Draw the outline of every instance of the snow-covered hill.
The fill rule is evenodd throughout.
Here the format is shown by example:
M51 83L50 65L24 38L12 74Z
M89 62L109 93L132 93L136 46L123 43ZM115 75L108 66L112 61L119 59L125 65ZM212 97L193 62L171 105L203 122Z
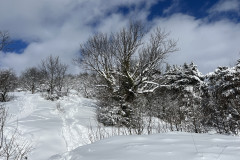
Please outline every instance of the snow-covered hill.
M31 141L34 147L28 159L31 160L114 160L143 160L147 159L152 160L166 159L173 160L198 160L202 159L209 160L238 160L240 156L240 137L217 135L181 133L175 132L158 134L147 136L117 136L90 144L89 137L89 125L95 127L95 105L93 100L80 97L76 94L72 94L57 101L48 101L42 98L40 94L33 94L22 92L17 92L13 101L7 102L6 105L9 109L9 113L12 115L8 125L9 129L18 126L21 136Z
M77 95L72 94L72 95L59 100L54 102L45 100L40 94L31 94L22 92L14 93L15 97L14 101L7 102L5 106L9 108L9 113L11 114L11 118L7 126L14 128L18 125L18 129L21 135L32 142L34 148L32 152L29 157L30 160L46 160L50 157L56 154L65 152L76 148L76 147L84 145L90 143L87 137L88 133L88 127L91 121L92 126L94 124L95 110L94 104L92 100L81 98Z
M238 160L240 156L240 137L235 137L218 135L200 134L181 133L173 132L175 133L158 134L146 136L123 136L115 137L99 141L93 144L80 147L66 154L61 158L51 159L54 160Z

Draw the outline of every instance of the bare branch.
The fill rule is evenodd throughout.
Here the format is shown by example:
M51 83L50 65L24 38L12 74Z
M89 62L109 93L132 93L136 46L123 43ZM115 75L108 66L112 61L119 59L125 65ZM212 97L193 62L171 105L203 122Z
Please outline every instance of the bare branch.
M52 96L55 91L60 92L61 92L64 82L64 78L66 74L67 68L68 66L65 64L61 63L58 56L54 57L52 55L50 56L44 60L42 60L41 69L42 73L43 73L45 78L44 79L48 87L49 92L50 96L51 94Z
M11 42L9 34L7 31L0 31L0 51L6 51L7 50L9 45Z
M6 109L3 105L0 105L0 145L0 159L5 158L3 159L10 160L22 160L26 159L27 155L32 149L31 145L28 141L22 140L24 141L20 140L20 139L17 128L14 130L12 134L6 134L5 131L6 125L6 121L8 117L8 113Z
M148 81L156 82L156 75L161 73L159 69L161 64L165 59L167 55L173 52L177 51L176 45L176 41L172 40L168 38L169 34L159 28L157 28L148 41L143 42L142 40L145 34L143 24L136 22L131 22L128 27L124 28L118 32L109 35L100 33L93 36L89 38L87 42L81 45L80 50L81 56L75 59L75 63L88 69L94 71L100 75L104 80L106 85L115 93L123 95L120 97L125 97L131 101L136 93L137 94L140 89L142 94L143 93L142 89L144 88L149 91L157 87Z

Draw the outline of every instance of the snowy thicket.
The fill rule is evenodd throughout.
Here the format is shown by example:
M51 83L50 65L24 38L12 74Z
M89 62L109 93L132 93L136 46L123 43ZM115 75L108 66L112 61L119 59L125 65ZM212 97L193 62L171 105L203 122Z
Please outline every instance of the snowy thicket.
M156 116L170 124L172 130L184 131L195 132L195 133L204 132L203 123L204 116L202 103L202 99L206 85L204 81L204 76L200 73L195 65L192 63L190 64L185 64L182 66L178 66L168 67L166 72L160 80L160 87L156 91L154 96L153 103Z
M86 73L81 73L76 75L68 74L64 75L60 78L57 76L51 80L49 81L48 76L44 75L47 74L39 68L35 67L30 67L32 68L28 68L23 72L22 72L18 80L18 84L19 90L29 91L33 94L39 92L41 92L43 96L47 99L54 100L56 100L63 96L67 96L70 91L70 90L74 90L80 95L87 98L92 98L96 97L96 93L97 81L98 77L94 74ZM49 87L49 83L53 83L52 86L54 87L52 96ZM61 79L61 81L58 80Z
M238 61L238 64L235 66L231 68L227 67L219 67L213 73L209 73L207 76L208 80L208 86L209 100L206 106L209 111L209 115L205 118L208 118L208 121L219 133L238 134L240 130L240 65Z
M111 99L111 93L108 98L100 102L107 107L99 109L98 120L106 125L112 125L119 126L119 124L127 124L131 123L131 125L124 125L130 128L140 129L148 125L143 121L144 117L150 118L156 118L169 124L169 129L172 130L193 132L197 133L206 132L213 129L218 133L237 134L239 133L240 111L239 107L240 105L239 97L240 93L240 66L239 62L235 67L230 68L226 67L219 67L216 71L205 76L198 71L197 66L192 63L190 64L185 64L182 66L168 66L166 72L158 77L158 86L152 93L137 94L136 98L130 103L123 102L119 108L119 103ZM108 92L100 90L101 93L107 95L110 93ZM131 113L131 117L127 115Z
M65 80L65 82L63 88L66 90L75 90L81 95L86 98L92 98L96 97L96 88L98 84L97 85L98 80L97 80L98 78L96 74L85 73L81 73L77 75L66 75Z
M201 132L206 132L207 128L205 126L205 117L203 102L207 85L204 81L204 76L200 73L195 65L193 63L189 64L185 64L182 66L175 66L171 67L169 66L167 70L163 75L159 75L158 80L158 86L153 92L149 93L145 93L137 96L133 102L134 103L125 103L121 105L121 109L120 110L115 101L107 101L101 103L108 103L108 108L101 109L98 114L98 120L107 124L118 125L127 123L131 121L131 127L140 129L145 127L147 124L143 121L144 117L148 117L150 122L152 118L157 118L161 121L165 121L169 124L170 130L185 131L200 133ZM130 119L126 114L132 114ZM129 105L126 107L123 105Z
M69 89L65 86L67 86L66 77L67 65L61 63L60 58L57 56L55 57L51 55L47 58L41 61L41 65L37 66L39 67L35 67L27 68L25 71L24 70L19 78L18 84L19 82L19 87L21 90L25 90L30 91L33 93L38 92L42 92L44 97L47 99L51 100L55 100L62 96L67 95L67 90Z

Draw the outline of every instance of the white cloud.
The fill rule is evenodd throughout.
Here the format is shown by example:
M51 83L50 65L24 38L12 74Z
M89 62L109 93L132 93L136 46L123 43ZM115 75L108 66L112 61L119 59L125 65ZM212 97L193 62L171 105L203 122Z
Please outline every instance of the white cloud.
M63 62L70 65L70 71L74 73L78 71L72 64L72 60L78 53L80 44L87 40L88 37L96 32L109 32L116 31L124 26L128 23L128 19L139 19L146 21L150 6L158 0L121 0L123 1L115 0L108 1L106 0L50 0L0 0L0 30L8 30L13 39L21 39L28 42L29 45L22 54L10 53L4 53L0 52L0 67L8 67L13 68L18 74L27 67L38 65L40 61L51 54L55 55L59 55ZM179 40L178 46L181 50L177 53L173 53L168 59L171 64L182 64L185 62L196 62L202 72L206 73L213 70L219 65L227 65L236 61L238 52L240 51L238 42L240 41L240 25L226 20L211 23L207 23L203 20L197 20L193 17L181 14L177 14L170 17L154 19L154 22L149 22L153 27L160 26L172 32L170 36ZM138 5L130 13L126 15L116 12L119 5ZM147 3L144 9L140 7L140 3Z
M236 62L240 49L239 43L240 39L240 24L238 24L225 20L209 23L207 23L203 20L198 20L193 17L187 15L177 14L167 18L157 19L154 24L160 26L171 32L171 37L178 39L178 45L181 51L174 53L168 57L168 61L172 64L182 64L185 62L189 63L192 62L196 63L199 67L200 71L206 73L210 71L214 71L215 68L221 65L228 65Z
M235 12L239 13L240 7L240 1L238 0L220 0L219 2L212 7L209 11L211 13L226 12Z
M14 36L14 38L22 38L26 39L30 41L35 40L43 40L54 37L62 27L67 24L69 25L73 25L80 28L94 21L99 20L104 20L106 13L116 10L118 6L124 5L127 6L134 5L138 5L143 2L146 2L143 0L113 0L109 1L105 0L47 0L20 0L0 0L0 28L4 30L9 30ZM148 0L146 6L148 6L156 0Z
M134 14L142 14L141 17L146 17L147 9L157 0L150 0L145 2L145 0L110 0L112 1L104 0L40 0L8 0L10 1L0 0L0 30L8 30L13 39L21 39L29 43L29 45L22 54L10 53L0 53L0 66L13 68L16 72L20 73L26 67L39 64L41 60L45 58L51 54L55 55L59 55L64 62L70 65L71 72L76 72L76 68L72 64L72 60L78 52L80 43L86 41L88 37L96 31L107 32L115 31L128 23L127 17L128 19ZM120 13L116 12L119 6L130 6L135 4L135 10L131 10L130 13L124 16ZM146 3L145 8L140 8L140 3ZM96 26L93 25L97 22Z

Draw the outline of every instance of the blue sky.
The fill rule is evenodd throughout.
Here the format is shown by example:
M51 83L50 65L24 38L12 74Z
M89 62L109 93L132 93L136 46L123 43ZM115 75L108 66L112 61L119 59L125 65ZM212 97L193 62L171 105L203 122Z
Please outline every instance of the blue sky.
M206 73L213 71L218 66L228 65L233 65L239 57L240 48L238 43L240 40L240 0L140 0L50 0L20 0L0 0L0 30L7 30L13 39L12 50L4 53L0 51L0 68L12 68L18 73L29 67L38 65L40 61L50 55L59 55L62 60L70 66L70 72L75 73L79 72L78 67L72 65L72 59L79 54L79 45L87 40L89 36L97 32L114 32L127 25L130 19L140 20L151 30L157 27L161 27L167 31L171 32L170 37L178 40L179 51L169 56L167 60L170 64L180 64L193 62L197 64L200 71Z

